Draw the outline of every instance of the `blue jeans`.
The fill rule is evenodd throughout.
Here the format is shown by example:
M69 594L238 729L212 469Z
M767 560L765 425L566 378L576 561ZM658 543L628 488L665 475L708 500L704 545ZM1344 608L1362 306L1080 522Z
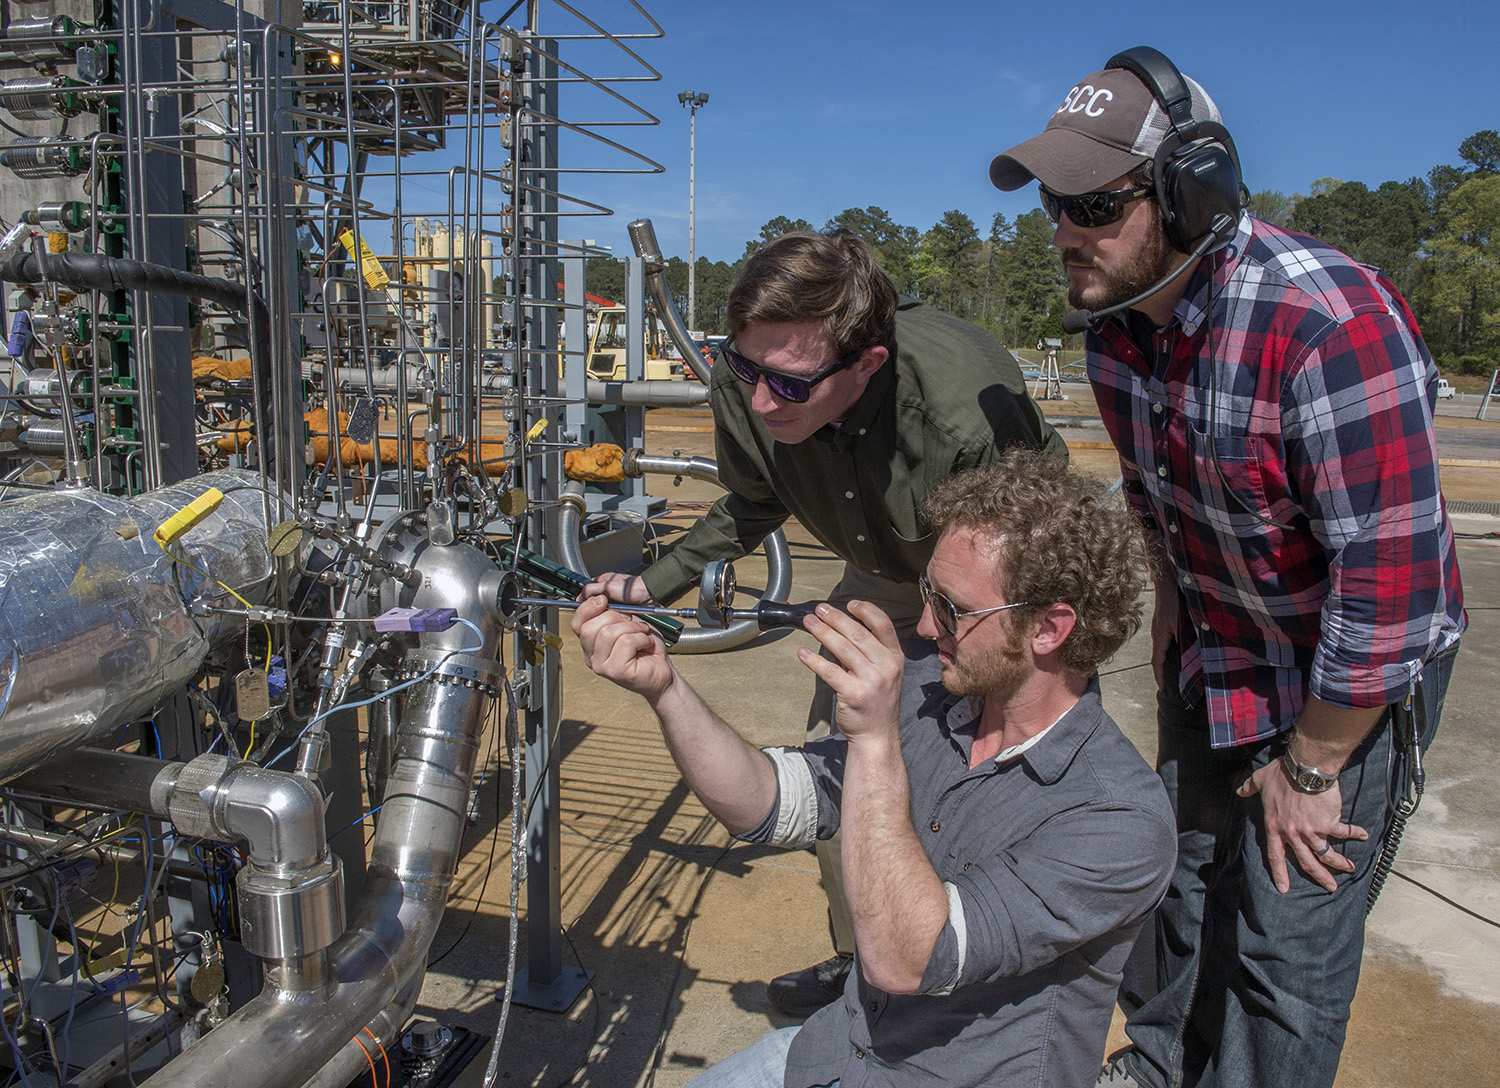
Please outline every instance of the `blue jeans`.
M689 1083L688 1088L783 1088L788 1053L793 1039L801 1026L791 1026L767 1033L754 1043L712 1066ZM824 1088L838 1088L838 1080Z
M1328 894L1288 860L1291 889L1283 895L1272 884L1264 859L1264 823L1260 797L1242 800L1234 792L1247 774L1279 756L1283 746L1276 739L1219 751L1209 748L1205 710L1185 706L1177 693L1175 648L1167 661L1166 690L1158 693L1159 770L1178 819L1179 857L1170 888L1156 918L1158 992L1129 1017L1126 1031L1135 1046L1123 1062L1140 1083L1154 1088L1262 1088L1281 1085L1327 1088L1334 1082L1360 969L1368 891L1391 821L1386 782L1405 760L1393 758L1389 711L1352 756L1340 779L1344 819L1371 832L1367 842L1334 840L1334 848L1356 864L1353 874L1335 874L1339 890ZM1436 728L1454 657L1452 651L1427 663L1414 710L1425 748Z

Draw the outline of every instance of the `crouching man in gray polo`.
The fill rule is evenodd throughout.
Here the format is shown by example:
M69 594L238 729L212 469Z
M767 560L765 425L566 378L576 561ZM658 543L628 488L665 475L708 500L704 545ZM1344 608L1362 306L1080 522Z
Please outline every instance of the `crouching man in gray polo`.
M842 1000L716 1064L692 1083L699 1088L1014 1084L1083 1088L1097 1075L1124 962L1139 928L1166 889L1175 854L1175 826L1161 782L1101 707L1096 671L1136 627L1144 568L1141 541L1125 512L1106 509L1099 491L1048 456L1011 448L994 465L957 475L928 498L923 513L939 538L920 584L925 606L917 634L937 642L936 665L909 669L889 618L868 602L852 602L847 613L823 604L805 627L837 660L801 648L799 659L835 690L839 733L801 748L756 749L714 714L675 671L658 636L635 617L611 612L601 596L584 601L572 619L590 669L649 700L686 783L730 832L745 840L799 848L842 829L844 878L859 951Z

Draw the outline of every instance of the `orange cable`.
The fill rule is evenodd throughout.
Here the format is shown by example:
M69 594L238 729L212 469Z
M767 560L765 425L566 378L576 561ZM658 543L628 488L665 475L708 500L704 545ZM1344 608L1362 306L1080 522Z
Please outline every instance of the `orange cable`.
M371 1082L372 1088L379 1088L378 1081L373 1059L368 1050L356 1035L353 1040L361 1049L367 1059L371 1074Z
M386 1049L372 1030L366 1025L362 1030L369 1034L372 1040L378 1047L381 1053L386 1072L386 1083L388 1088L391 1083L391 1074L388 1056Z

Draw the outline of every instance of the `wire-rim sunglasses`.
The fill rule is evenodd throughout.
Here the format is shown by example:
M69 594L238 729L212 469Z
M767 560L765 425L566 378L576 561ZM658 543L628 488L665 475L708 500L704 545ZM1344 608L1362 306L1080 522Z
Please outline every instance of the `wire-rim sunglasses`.
M1025 602L1019 602L975 610L959 611L947 596L933 589L927 577L919 576L918 585L924 606L931 609L935 625L942 634L948 637L956 636L958 629L958 621L963 618L985 615L1024 606Z

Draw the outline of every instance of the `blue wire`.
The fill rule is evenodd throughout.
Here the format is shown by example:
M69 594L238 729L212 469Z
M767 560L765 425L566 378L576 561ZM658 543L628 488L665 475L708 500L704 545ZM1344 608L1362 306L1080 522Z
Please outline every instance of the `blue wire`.
M302 739L316 723L340 710L353 710L385 699L405 689L429 679L452 657L461 653L473 653L483 649L485 637L475 623L461 617L455 617L455 621L471 628L479 639L479 643L473 647L464 647L449 651L433 666L421 675L378 693L370 698L355 702L337 704L311 719L298 735L294 742L265 764L268 769L298 747Z
M331 842L334 838L353 827L363 823L365 819L377 812L383 807L383 801L382 804L376 806L361 816L327 837L327 841Z

